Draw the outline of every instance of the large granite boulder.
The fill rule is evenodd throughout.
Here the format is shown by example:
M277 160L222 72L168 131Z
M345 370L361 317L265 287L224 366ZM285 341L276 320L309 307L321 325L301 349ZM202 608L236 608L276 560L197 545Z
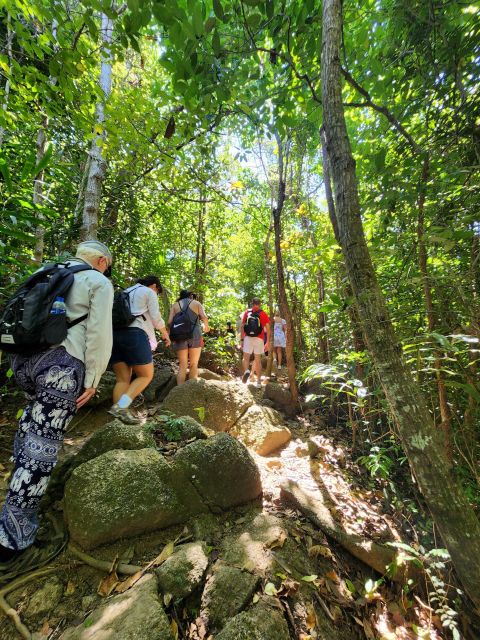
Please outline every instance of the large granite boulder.
M229 432L243 442L246 446L251 448L260 455L265 456L277 450L288 443L291 438L291 432L285 425L281 416L276 410L260 405L253 405L247 409Z
M187 520L190 515L204 511L206 507L182 470L174 470L155 449L142 449L135 451L114 450L103 454L77 467L67 482L65 490L64 510L71 538L87 549L118 539L166 527Z
M155 576L149 574L144 576L129 590L105 601L90 614L82 624L68 629L61 635L60 640L173 640L174 638L169 621L158 598L157 587Z
M262 490L260 474L255 462L246 448L232 436L224 433L220 433L206 440L199 440L188 445L179 450L173 459L173 468L188 476L191 482L204 502L214 511L219 511L248 502L259 496Z
M198 377L207 380L213 380L220 381L224 379L221 375L212 371L208 369L207 369L202 368L198 369Z
M109 451L78 466L72 473L65 487L64 511L72 539L87 549L125 537L129 537L184 522L194 515L212 510L217 512L255 499L262 491L259 471L247 449L231 436L222 433L205 440L198 440L187 445L177 452L170 463L157 451L149 448L129 451L121 450Z
M172 390L166 398L162 407L178 416L188 415L198 420L200 418L203 425L215 431L228 431L255 401L254 397L247 387L240 383L232 381L221 381L197 379L188 381Z

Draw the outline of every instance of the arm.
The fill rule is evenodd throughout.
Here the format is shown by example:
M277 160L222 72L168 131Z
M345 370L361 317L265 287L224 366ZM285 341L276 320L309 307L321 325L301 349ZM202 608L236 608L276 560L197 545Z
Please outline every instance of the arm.
M197 302L197 309L196 311L203 322L204 326L204 332L206 333L210 331L208 318L201 303Z
M269 323L265 325L264 329L266 333L267 337L267 341L265 345L265 351L269 351L270 350L271 338L271 327L270 323Z
M110 358L112 347L112 320L113 288L111 284L105 277L102 280L93 284L90 290L89 313L86 323L85 341L85 373L84 386L85 390L77 400L77 408L83 406L94 394L102 375L106 369Z
M171 308L170 310L168 319L167 324L170 328L170 326L172 323L174 315L175 315L176 311L175 306L176 308L176 302Z
M165 342L168 347L170 344L170 339L163 319L160 312L157 295L155 294L153 290L149 289L147 296L147 304L148 312L152 320L154 327L160 331L162 338Z
M245 337L245 332L244 327L246 319L247 313L246 311L243 315L241 325L241 341L243 341Z

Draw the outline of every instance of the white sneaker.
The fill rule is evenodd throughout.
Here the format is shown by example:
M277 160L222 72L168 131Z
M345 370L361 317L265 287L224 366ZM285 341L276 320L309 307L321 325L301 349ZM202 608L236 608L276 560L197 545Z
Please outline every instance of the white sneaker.
M123 409L119 407L115 403L107 412L120 420L125 424L134 425L141 424L142 420L136 417L132 414L128 408Z

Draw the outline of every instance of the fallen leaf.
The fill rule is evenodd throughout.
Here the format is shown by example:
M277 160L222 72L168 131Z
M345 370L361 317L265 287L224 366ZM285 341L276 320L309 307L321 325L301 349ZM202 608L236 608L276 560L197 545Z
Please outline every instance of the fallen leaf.
M277 590L274 584L270 582L269 582L265 585L264 589L264 593L271 596L276 596L277 594Z
M278 469L282 468L283 465L281 461L277 460L272 460L268 462L267 461L266 465L268 468L273 469Z
M311 557L323 557L333 559L333 555L329 548L321 545L314 545L309 548L308 555Z
M337 573L335 571L331 571L325 574L325 576L330 580L334 582L339 583L341 582L341 580Z
M161 553L142 569L122 582L118 583L114 590L118 593L122 593L133 586L149 569L160 565L169 557L173 554L174 548L174 542L172 541L166 544Z
M315 575L311 575L303 576L301 579L302 581L307 582L314 582L318 577L318 576L314 574Z
M164 606L168 608L173 598L173 595L170 593L165 593L163 597Z
M267 544L267 548L273 549L278 548L282 548L287 538L288 537L286 532L285 531L281 531L276 539Z
M67 596L71 596L76 590L76 586L74 582L70 580L67 583L67 584L64 595Z
M42 635L46 637L47 637L52 633L52 629L50 626L48 621L45 621L41 628L40 633Z
M290 597L294 595L299 589L300 583L296 581L289 578L285 578L282 582L278 591L279 595L285 596L286 597Z
M171 629L175 640L178 640L178 627L177 623L173 618L170 622Z
M254 595L252 599L252 603L255 604L260 600L260 597L258 593L254 594Z
M115 593L122 593L130 588L144 575L145 571L142 569L122 582L119 583L115 588Z
M97 590L98 595L104 597L108 597L115 589L120 582L115 568L109 574L102 579Z
M317 625L317 619L315 610L312 603L307 601L306 606L307 614L306 621L306 625L308 630L310 631L314 629Z

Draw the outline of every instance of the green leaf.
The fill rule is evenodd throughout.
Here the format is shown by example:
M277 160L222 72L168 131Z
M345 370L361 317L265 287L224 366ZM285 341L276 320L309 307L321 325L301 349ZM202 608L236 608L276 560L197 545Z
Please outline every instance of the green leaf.
M9 368L6 373L6 377L9 379L13 377L14 373L12 369L10 368Z
M269 582L265 585L264 592L266 594L272 596L276 596L278 592L274 584L270 582Z
M220 38L217 30L215 28L215 30L212 37L212 47L216 57L219 57L221 53L222 49L221 48Z
M34 168L32 172L32 177L36 177L39 174L45 169L49 162L51 158L53 151L53 145L49 144L43 156L39 162Z
M5 158L4 157L0 157L0 172L2 175L4 179L6 185L9 192L13 191L13 186L10 173L9 166Z
M225 16L222 5L220 1L221 0L213 0L213 7L216 17L222 21L224 21Z
M204 26L203 19L202 6L200 2L197 2L194 8L192 20L193 22L193 26L195 33L199 37L204 34Z
M305 582L314 582L318 577L319 576L314 574L312 575L307 575L302 577L301 580Z
M17 420L20 419L23 414L24 410L23 409L19 409L16 414L16 418Z

